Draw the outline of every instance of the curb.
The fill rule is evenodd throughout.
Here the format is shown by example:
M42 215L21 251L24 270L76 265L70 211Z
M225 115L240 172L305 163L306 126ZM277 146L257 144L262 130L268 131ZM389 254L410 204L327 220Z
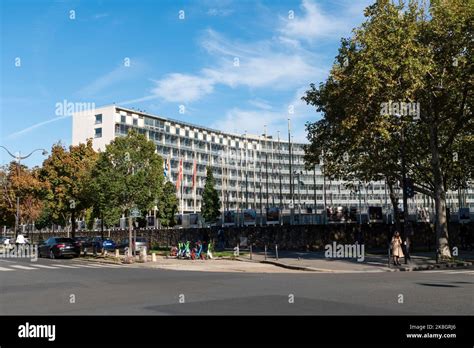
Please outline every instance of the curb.
M311 267L298 266L288 265L281 263L273 261L267 261L269 260L265 261L254 261L257 263L269 264L288 269L306 271L318 272L335 273L334 271L325 269L309 268Z
M111 264L118 265L122 265L125 263L121 262L115 262L110 260L96 259L92 259L77 258L79 259L74 259L78 261L73 261L75 262L79 262L84 261L98 263Z
M441 264L429 265L410 267L402 267L398 270L403 271L423 271L439 269L468 269L472 267L472 263L470 262L463 262L459 263L455 263Z

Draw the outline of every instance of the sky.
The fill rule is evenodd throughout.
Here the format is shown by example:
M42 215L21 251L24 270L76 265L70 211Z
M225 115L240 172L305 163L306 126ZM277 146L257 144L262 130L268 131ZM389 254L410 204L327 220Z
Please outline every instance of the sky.
M169 0L86 0L78 1L0 0L1 37L0 42L0 144L15 154L25 155L38 148L49 150L57 141L69 147L72 136L72 120L70 115L57 115L57 103L93 103L98 107L114 103L153 114L239 134L262 134L266 125L268 135L286 137L289 117L294 141L306 142L305 123L317 120L320 116L313 107L308 106L300 99L311 83L318 84L325 81L340 47L340 39L351 35L352 29L364 22L363 10L374 1L366 0L200 0L189 1ZM45 158L37 152L23 162L29 166L40 165ZM0 166L11 161L6 152L0 149Z

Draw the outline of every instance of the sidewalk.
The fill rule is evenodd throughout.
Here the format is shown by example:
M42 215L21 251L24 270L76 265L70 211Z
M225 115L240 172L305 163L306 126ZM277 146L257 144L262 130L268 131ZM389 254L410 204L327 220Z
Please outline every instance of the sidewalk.
M253 253L251 261L249 257L239 257L239 261L246 261L266 263L290 269L309 271L330 272L334 273L343 272L375 272L414 271L444 268L465 268L472 267L472 260L474 253L461 255L465 259L454 262L437 264L433 253L416 253L411 256L411 261L406 265L403 257L400 261L402 266L394 266L393 263L388 264L388 255L366 254L364 260L359 263L356 258L350 259L346 259L326 258L324 252L301 252L279 251L279 256L277 261L275 253L267 253L266 260L263 252Z
M220 272L288 273L299 272L351 273L364 273L410 271L418 271L443 268L469 268L474 263L463 260L469 259L471 261L474 257L474 252L459 253L465 259L454 262L436 264L433 253L416 253L411 256L411 261L406 265L403 257L400 261L402 266L388 265L388 256L381 254L365 254L363 261L359 262L355 259L326 258L324 252L303 252L279 251L279 258L273 253L267 253L266 260L263 252L254 252L251 260L249 255L232 258L228 257L209 260L192 260L169 258L162 256L156 256L156 261L152 262L152 256L148 254L146 263L141 263L136 257L134 265L138 267L157 268L174 270L193 271ZM113 257L86 258L89 261L121 264L125 258L121 254L118 259Z

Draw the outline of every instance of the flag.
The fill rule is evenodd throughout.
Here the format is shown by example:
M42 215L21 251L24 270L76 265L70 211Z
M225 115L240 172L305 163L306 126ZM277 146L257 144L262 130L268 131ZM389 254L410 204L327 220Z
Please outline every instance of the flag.
M180 159L178 173L176 184L176 188L178 192L179 191L183 175L183 164L182 159Z
M197 170L197 166L196 159L194 159L193 166L193 171L192 182L192 186L193 190L195 188L196 180Z
M169 180L172 181L171 168L171 163L170 158L168 155L167 162L167 171Z
M163 163L163 171L165 178L168 178L168 173L169 173L168 171L167 160L164 160Z

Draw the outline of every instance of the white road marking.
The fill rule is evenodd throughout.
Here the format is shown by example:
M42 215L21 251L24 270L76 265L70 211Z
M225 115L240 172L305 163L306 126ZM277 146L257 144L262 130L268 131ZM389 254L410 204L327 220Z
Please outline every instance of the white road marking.
M0 271L13 271L13 270L8 268L0 267Z
M25 266L19 265L10 265L10 267L12 267L25 270L36 270L37 268Z
M44 265L42 264L34 264L35 267L43 268L48 269L58 269L58 267Z
M55 266L65 268L69 268L74 269L81 268L76 266L63 265L59 264L55 264Z
M431 271L431 270L429 271L424 271L424 273L434 273L451 274L474 274L474 270L435 270Z
M82 264L79 263L75 265L78 266L80 268L101 268L95 265L86 264Z

